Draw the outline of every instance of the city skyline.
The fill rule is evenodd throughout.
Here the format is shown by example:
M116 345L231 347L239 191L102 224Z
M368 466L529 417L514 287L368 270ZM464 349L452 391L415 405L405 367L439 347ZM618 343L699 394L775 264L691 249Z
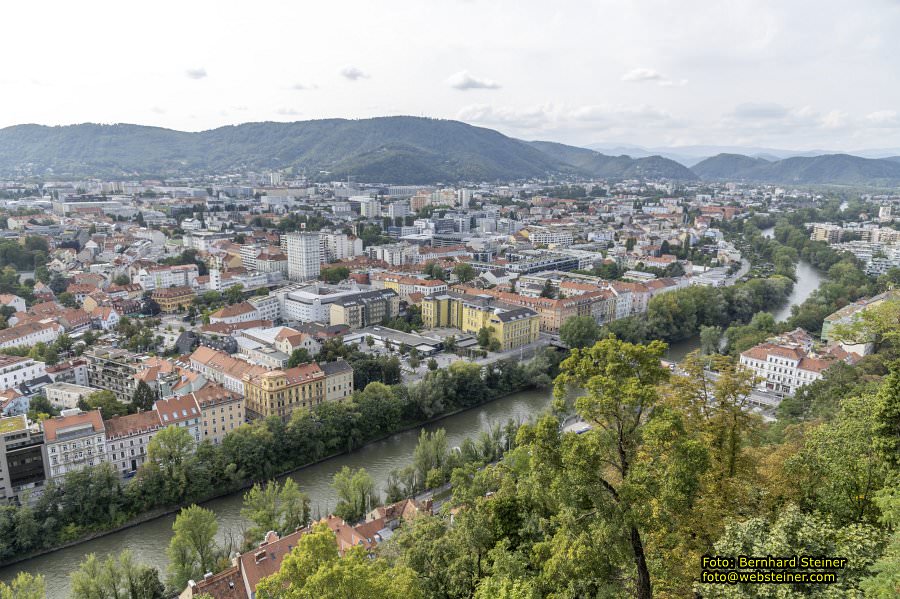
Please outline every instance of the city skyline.
M900 22L900 3L872 0L869 9L834 20L827 4L739 2L708 8L699 3L573 2L555 9L536 3L461 1L424 6L398 1L372 6L356 2L310 7L263 1L252 6L162 3L137 16L112 3L94 2L83 5L31 5L10 7L10 22L41 24L38 29L20 26L6 33L0 47L11 57L0 80L5 93L0 127L29 122L52 125L86 122L124 122L193 131L246 122L409 115L460 120L524 139L545 139L578 145L629 144L654 147L705 144L844 151L900 146L900 115L893 108L900 89L892 79L899 42L890 35ZM66 52L56 51L67 37Z

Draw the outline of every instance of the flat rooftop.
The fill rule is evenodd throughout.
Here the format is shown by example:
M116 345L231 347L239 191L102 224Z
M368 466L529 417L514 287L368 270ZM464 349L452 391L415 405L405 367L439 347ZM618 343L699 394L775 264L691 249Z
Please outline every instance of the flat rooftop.
M0 434L8 433L26 429L26 424L25 417L21 415L17 416L0 418Z

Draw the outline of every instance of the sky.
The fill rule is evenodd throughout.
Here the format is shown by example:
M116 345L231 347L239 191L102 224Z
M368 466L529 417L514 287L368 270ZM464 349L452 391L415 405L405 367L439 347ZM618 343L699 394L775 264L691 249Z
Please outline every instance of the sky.
M0 127L17 124L132 123L195 131L244 122L410 115L457 119L525 139L543 139L579 145L616 143L658 147L703 144L841 150L900 146L900 0L815 1L799 0L594 0L487 0L247 1L157 0L153 1L5 2L0 37Z

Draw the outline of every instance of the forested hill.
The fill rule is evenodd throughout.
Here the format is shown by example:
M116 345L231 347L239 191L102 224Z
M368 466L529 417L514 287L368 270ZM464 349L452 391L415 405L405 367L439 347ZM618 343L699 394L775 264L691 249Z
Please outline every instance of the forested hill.
M136 176L167 176L196 173L215 173L292 167L295 173L313 178L331 180L349 177L361 181L392 183L421 183L508 180L545 177L560 174L629 178L645 174L691 180L697 176L676 163L663 158L639 159L604 156L594 151L557 144L531 144L504 135L496 131L455 121L408 117L385 117L359 120L332 119L286 123L267 122L243 124L194 133L127 124L107 125L89 124L55 127L23 125L0 129L0 176L24 173L45 177L97 176L118 178Z
M896 158L872 159L845 154L834 154L809 157L794 157L773 161L736 154L720 154L704 160L693 166L692 170L704 180L714 180L749 181L769 183L896 186L900 184L900 163Z

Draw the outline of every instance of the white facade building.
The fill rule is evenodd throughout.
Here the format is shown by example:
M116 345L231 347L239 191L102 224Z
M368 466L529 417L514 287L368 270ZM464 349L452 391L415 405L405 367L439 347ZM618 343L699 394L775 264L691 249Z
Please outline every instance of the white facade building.
M291 280L304 281L316 279L320 275L321 251L318 233L295 232L286 234L286 243L288 263L288 276Z

